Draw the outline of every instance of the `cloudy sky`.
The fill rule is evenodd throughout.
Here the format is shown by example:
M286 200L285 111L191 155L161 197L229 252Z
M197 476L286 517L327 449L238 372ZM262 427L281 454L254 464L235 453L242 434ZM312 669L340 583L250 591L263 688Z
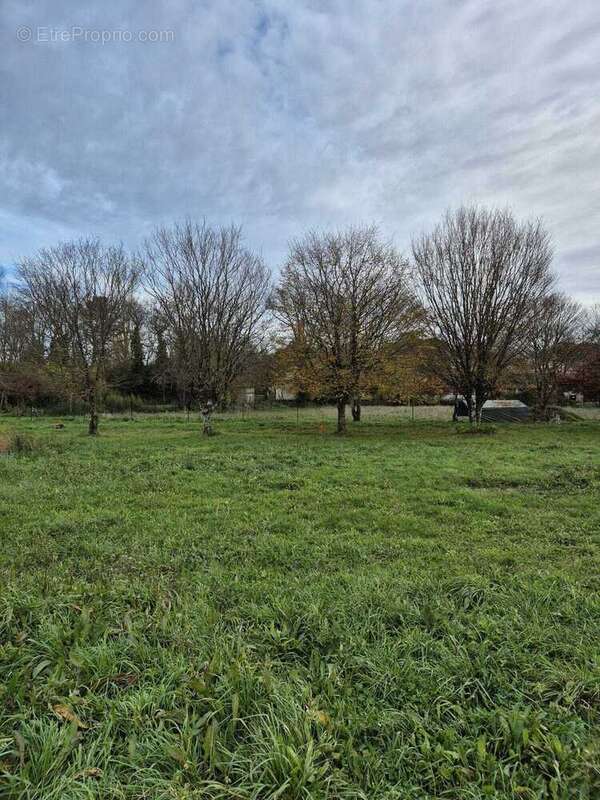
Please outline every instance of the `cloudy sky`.
M101 3L2 1L0 63L0 264L8 265L42 245L90 233L135 247L155 224L189 216L242 224L249 243L276 269L283 258L288 240L309 227L336 227L360 221L376 222L406 252L412 235L430 227L446 209L467 201L512 207L517 215L542 217L552 233L562 287L584 301L600 300L600 6L597 0L411 0L172 0L160 2L105 0Z

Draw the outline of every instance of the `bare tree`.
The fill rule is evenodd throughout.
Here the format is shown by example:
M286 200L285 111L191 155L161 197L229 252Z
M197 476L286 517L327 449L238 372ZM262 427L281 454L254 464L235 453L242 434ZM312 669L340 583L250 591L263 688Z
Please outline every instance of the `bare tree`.
M146 290L155 302L159 316L167 326L172 344L172 364L179 383L187 394L194 393L222 404L227 402L233 382L242 370L248 352L259 343L264 333L265 310L270 284L270 274L261 258L244 247L240 228L233 226L214 229L204 223L198 224L189 221L169 228L159 228L145 244L143 255Z
M586 397L595 401L600 405L600 304L597 304L586 310L584 317L584 333L578 365L575 369L576 382Z
M166 394L167 386L171 386L173 379L172 360L167 340L169 327L168 322L164 321L160 313L155 308L149 315L149 329L151 336L152 348L152 359L151 376L153 381L160 387L163 405L166 401Z
M8 295L0 296L0 367L13 366L30 360L39 355L42 345L43 332L34 309L17 297Z
M408 264L390 244L381 242L376 227L358 227L335 233L311 232L302 239L292 242L280 282L273 295L271 306L288 335L290 352L299 382L336 399L338 416L337 430L341 433L346 429L346 405L352 399L355 419L360 419L360 395L365 385L381 366L387 344L400 341L414 326L420 314L420 307L411 288Z
M454 213L449 212L432 233L413 240L413 253L425 301L430 314L431 332L439 344L437 363L438 371L455 390L463 395L468 406L470 419L480 422L482 406L507 368L523 350L526 335L530 328L534 310L553 285L553 277L550 268L552 252L548 235L539 222L518 223L509 211L486 210L475 207L463 208Z
M89 406L89 434L96 435L98 428L98 392L105 372L111 340L131 300L138 276L138 269L120 245L105 247L96 239L83 239L42 250L35 256L24 260L19 264L19 276L24 298L33 304L46 323L49 331L49 347L52 340L59 340L68 351L67 356L80 377L84 396Z
M598 303L589 308L588 308L584 315L584 327L586 339L591 342L597 345L600 345L600 303Z
M536 401L535 414L537 419L547 419L549 406L556 401L559 379L572 364L579 350L583 321L583 316L581 306L563 294L555 293L542 298L536 306L527 340L526 350L533 374L536 392Z
M42 373L44 350L44 327L39 315L31 303L24 302L22 298L8 292L0 297L0 410L6 406L9 398L19 404L33 400L45 382Z

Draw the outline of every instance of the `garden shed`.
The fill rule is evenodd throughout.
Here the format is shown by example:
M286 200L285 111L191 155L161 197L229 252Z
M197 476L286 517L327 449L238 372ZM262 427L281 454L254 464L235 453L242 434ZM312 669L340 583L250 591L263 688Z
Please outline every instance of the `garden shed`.
M526 422L529 418L529 407L524 403L518 400L487 400L482 407L482 421L491 422Z
M487 400L482 407L482 421L487 422L524 422L528 420L530 415L530 409L526 404L518 400ZM468 417L468 409L467 404L463 398L459 396L455 405L455 418L463 419Z

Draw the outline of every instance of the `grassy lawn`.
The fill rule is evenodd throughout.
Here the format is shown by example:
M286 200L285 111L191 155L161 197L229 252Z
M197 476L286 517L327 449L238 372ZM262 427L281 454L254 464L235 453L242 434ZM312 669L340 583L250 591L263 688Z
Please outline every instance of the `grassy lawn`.
M594 421L550 426L499 426L494 436L460 435L450 423L372 414L344 438L334 437L332 417L288 412L226 418L216 422L217 436L202 439L197 421L168 417L103 420L98 440L86 437L84 420L66 421L64 430L53 429L51 420L0 419L0 434L18 429L34 439L34 451L0 457L0 797L33 800L235 798L600 798L600 425Z

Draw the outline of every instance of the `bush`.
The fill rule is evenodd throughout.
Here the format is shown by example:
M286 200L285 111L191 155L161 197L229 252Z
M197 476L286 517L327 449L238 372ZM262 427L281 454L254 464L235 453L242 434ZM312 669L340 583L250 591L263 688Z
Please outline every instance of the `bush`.
M103 400L103 406L104 410L113 413L125 412L130 410L139 412L143 411L144 403L143 399L136 395L123 395L114 391L109 391L105 393Z
M570 422L581 421L581 417L574 412L560 406L551 406L546 409L546 413L544 419L541 421L547 421L551 422L558 418L562 422Z
M179 410L178 406L172 403L164 404L148 402L138 395L124 395L114 391L109 391L105 393L103 400L102 408L105 412L114 413L128 413L132 412L141 413L160 413L166 411L170 411Z

